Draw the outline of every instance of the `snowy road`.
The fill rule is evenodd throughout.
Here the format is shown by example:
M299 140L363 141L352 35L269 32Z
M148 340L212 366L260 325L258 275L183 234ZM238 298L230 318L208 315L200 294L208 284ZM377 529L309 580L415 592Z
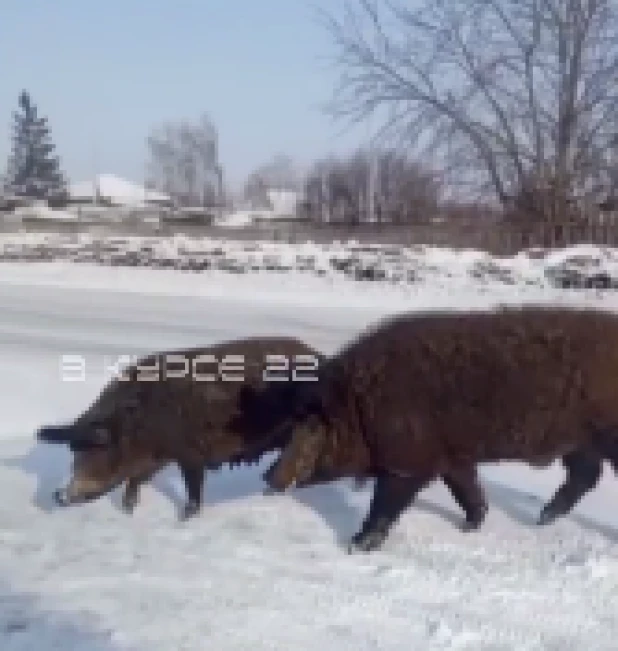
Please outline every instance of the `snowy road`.
M340 544L360 526L370 492L352 493L345 483L268 498L261 496L260 469L223 472L209 478L206 489L208 502L201 517L182 525L176 522L175 507L182 490L175 469L168 469L147 489L133 517L119 512L117 494L88 506L61 511L50 507L49 494L67 471L66 451L32 443L32 432L39 424L72 416L93 398L105 380L104 364L116 356L255 333L295 334L329 353L387 309L324 302L322 306L240 300L234 295L196 298L126 291L124 287L57 286L5 274L0 281L0 412L0 491L0 647L5 651L101 651L304 650L407 651L411 649L604 651L616 650L618 581L618 484L607 469L600 487L583 501L573 516L549 528L536 528L532 523L543 501L555 490L562 470L535 471L515 466L485 469L484 476L492 507L485 526L477 533L461 534L455 526L462 516L442 485L431 486L404 516L382 551L365 556L346 556ZM87 361L87 382L61 382L58 365L62 354L83 354ZM458 301L480 302L472 290Z

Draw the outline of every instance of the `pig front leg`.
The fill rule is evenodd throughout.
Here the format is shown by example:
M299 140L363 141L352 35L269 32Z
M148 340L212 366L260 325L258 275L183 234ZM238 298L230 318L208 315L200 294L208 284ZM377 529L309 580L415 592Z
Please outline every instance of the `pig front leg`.
M203 497L203 486L205 479L205 467L200 464L195 464L179 463L180 470L184 481L187 495L187 501L180 514L180 520L185 521L197 515L201 509Z
M128 514L132 514L139 500L139 492L141 485L147 480L140 477L132 477L127 480L123 494L121 504L123 511Z
M381 472L376 479L374 491L368 514L360 530L354 535L347 548L348 554L359 551L366 552L377 550L381 547L391 529L405 510L414 500L420 491L435 478L431 476L418 476L414 475L406 476L390 474L386 472Z
M488 511L488 506L485 494L479 482L477 471L475 465L468 465L457 468L453 468L442 476L443 481L465 514L465 520L461 528L464 532L477 530L482 524Z
M153 462L147 469L138 474L128 478L122 498L121 504L124 512L128 514L132 514L139 501L139 495L141 486L151 480L154 475L160 469L161 464Z
M139 501L139 495L141 486L151 478L147 476L140 476L138 477L132 477L127 480L123 494L121 503L122 509L124 512L130 515L132 514Z

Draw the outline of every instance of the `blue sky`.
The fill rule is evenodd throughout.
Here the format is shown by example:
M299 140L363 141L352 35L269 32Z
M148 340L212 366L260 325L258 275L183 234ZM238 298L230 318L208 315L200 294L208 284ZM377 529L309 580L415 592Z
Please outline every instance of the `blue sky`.
M339 136L342 126L323 113L320 106L331 97L335 76L327 57L333 53L329 36L316 21L313 6L319 4L341 12L342 0L221 0L86 0L5 0L0 21L0 168L3 172L10 147L10 122L20 91L27 88L42 114L47 115L64 169L72 181L86 180L96 172L112 172L138 182L144 180L148 129L167 120L198 120L202 113L208 113L219 130L221 157L228 183L237 189L248 173L278 152L290 155L302 165L327 153L345 151L360 145L368 133L363 127Z

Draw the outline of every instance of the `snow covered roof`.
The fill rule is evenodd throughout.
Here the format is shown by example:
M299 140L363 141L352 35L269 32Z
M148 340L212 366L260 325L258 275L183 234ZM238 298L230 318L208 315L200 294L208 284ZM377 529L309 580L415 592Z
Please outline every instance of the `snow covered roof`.
M132 206L140 206L148 203L161 202L168 202L172 199L167 195L158 191L148 189L141 185L136 184L111 174L102 174L90 181L70 184L69 191L71 199L88 200L94 197L97 187L101 197L107 199L116 204Z

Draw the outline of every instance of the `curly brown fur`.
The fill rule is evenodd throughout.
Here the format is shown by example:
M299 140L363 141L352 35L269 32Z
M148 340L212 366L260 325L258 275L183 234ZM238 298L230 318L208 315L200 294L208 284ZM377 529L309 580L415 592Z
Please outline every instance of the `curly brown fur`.
M353 542L357 548L374 547L413 497L430 481L483 462L522 461L541 466L562 457L569 472L557 506L549 506L539 521L546 522L570 510L582 495L596 484L599 458L618 458L618 350L618 315L572 308L528 306L485 312L406 314L382 323L348 345L323 366L320 381L296 396L305 406L305 414L298 419L290 444L264 476L268 483L279 491L294 481L308 483L360 475L377 477L374 499L366 524ZM479 502L478 492L469 486L462 500ZM298 457L304 443L296 439L311 441L306 459Z
M198 511L202 500L202 484L205 470L219 468L225 464L235 465L257 463L264 454L280 447L283 429L274 427L282 424L275 420L302 381L265 382L263 373L270 365L271 375L281 375L268 360L268 355L283 355L290 360L290 372L295 365L294 356L310 356L321 362L324 358L321 353L298 339L287 337L254 337L224 342L208 347L163 352L145 357L124 372L124 379L116 378L107 385L92 405L69 426L43 428L39 433L40 439L58 443L69 443L74 453L74 477L68 488L56 492L57 501L62 504L77 503L93 499L127 481L122 506L130 513L137 504L140 486L171 461L179 465L189 497L182 517L189 517ZM173 356L179 356L192 361L205 355L213 355L219 361L228 356L243 355L244 362L241 368L232 369L233 360L229 359L227 373L242 377L242 381L223 380L220 376L216 381L196 380L189 373L179 377L184 362L173 362ZM166 361L175 377L162 373L157 381L146 381L143 374L157 363L162 370ZM267 384L272 384L268 399L255 400L255 393ZM196 368L199 374L218 371L216 366L203 363Z

